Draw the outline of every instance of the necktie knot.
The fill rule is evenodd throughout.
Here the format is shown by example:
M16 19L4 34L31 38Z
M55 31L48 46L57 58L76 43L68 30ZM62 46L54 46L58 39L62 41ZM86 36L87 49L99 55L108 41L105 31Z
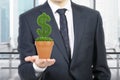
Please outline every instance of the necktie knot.
M65 9L58 9L57 12L61 15L65 14L65 13L67 9L63 8Z

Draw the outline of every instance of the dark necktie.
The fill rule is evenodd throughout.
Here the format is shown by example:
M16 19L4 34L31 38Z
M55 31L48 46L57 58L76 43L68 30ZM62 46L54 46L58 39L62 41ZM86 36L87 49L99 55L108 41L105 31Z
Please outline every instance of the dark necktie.
M67 20L65 14L65 13L67 9L58 9L57 12L59 13L60 17L60 32L62 36L64 44L66 48L67 54L70 61L71 61L71 53L69 41L68 33Z

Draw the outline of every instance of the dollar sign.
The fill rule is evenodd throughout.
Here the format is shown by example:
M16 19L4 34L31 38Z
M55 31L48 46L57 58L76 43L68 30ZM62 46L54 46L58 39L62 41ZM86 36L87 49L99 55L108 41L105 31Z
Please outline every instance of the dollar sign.
M50 22L51 19L50 16L45 13L42 13L42 14L38 16L37 20L37 24L42 28L40 29L38 29L37 32L39 36L44 37L49 37L49 35L50 35L52 31L51 26L47 23Z

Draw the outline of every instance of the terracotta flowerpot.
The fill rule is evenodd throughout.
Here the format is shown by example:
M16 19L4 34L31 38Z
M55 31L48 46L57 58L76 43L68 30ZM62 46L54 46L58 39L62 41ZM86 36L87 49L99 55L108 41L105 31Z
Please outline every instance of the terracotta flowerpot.
M54 43L54 41L35 41L35 43L38 55L40 59L50 59L52 50Z

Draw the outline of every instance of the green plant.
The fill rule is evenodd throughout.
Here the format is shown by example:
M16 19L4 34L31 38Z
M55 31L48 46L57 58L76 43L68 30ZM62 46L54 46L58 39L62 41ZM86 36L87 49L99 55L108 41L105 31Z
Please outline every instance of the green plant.
M38 38L37 36L36 41L52 41L54 40L50 37L49 37L52 31L51 26L47 23L50 22L51 19L50 16L45 13L42 13L42 14L38 16L37 20L37 24L41 27L37 29L36 32L38 34Z

